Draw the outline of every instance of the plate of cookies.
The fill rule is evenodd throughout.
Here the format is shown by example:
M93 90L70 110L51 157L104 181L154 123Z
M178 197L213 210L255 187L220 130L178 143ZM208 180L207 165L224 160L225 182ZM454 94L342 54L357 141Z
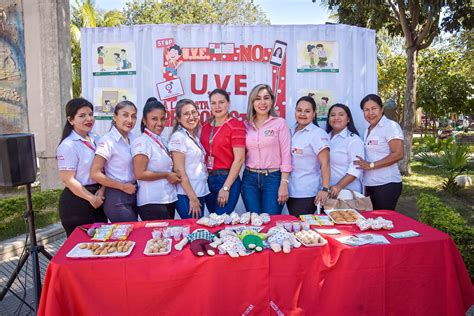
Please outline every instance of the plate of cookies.
M125 257L129 255L132 251L135 245L135 241L114 241L112 242L88 242L79 243L72 249L68 253L65 257L74 258L106 258Z
M323 246L327 244L327 240L322 237L316 232L312 230L304 230L294 233L295 236L304 246L309 247L319 246Z
M361 218L364 219L364 218L360 213L353 209L333 209L331 210L325 210L326 214L337 224L355 224L357 220Z
M169 254L171 252L171 248L172 242L171 238L154 238L149 240L148 239L144 252L144 254L148 256L165 255Z

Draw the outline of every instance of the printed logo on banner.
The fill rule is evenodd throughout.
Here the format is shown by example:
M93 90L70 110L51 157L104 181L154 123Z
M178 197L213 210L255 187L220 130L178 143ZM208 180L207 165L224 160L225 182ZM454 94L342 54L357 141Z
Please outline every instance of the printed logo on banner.
M174 79L169 81L165 81L157 84L157 88L159 97L162 101L165 100L175 97L180 96L184 94L184 91L181 82L182 81L178 78L179 79Z
M210 117L210 106L208 96L213 87L224 89L234 96L247 96L249 87L247 87L247 74L234 73L230 74L218 74L205 73L200 75L192 73L189 79L190 91L185 91L181 83L189 83L178 75L178 70L184 63L197 62L257 62L268 65L268 73L272 75L270 84L275 95L275 109L278 115L285 117L286 101L286 86L285 82L286 72L286 43L277 40L272 48L266 48L262 45L257 44L251 45L238 45L234 43L218 42L209 42L207 47L182 47L172 37L155 40L157 48L163 49L163 65L162 69L164 81L157 84L159 96L169 110L167 116L166 125L170 127L174 119L174 107L178 95L187 95L194 100L200 112L200 119L202 123ZM243 121L246 116L246 111L239 112L233 109L231 116ZM174 84L166 89L164 84L179 79L181 89L179 93L175 91L178 85ZM197 85L200 80L201 85Z

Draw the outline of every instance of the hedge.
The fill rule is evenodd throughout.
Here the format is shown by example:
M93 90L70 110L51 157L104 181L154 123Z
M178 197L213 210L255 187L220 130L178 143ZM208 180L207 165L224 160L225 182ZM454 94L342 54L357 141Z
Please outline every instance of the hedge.
M7 198L0 199L0 220L14 215L23 214L26 209L26 193L25 196L19 196ZM32 194L32 202L33 210L40 210L45 208L49 206L52 207L57 207L58 205L59 197L62 191L63 190L49 190L41 192L36 192Z
M474 277L474 228L469 225L466 219L463 218L456 210L445 205L438 197L429 194L421 193L417 199L417 206L420 211L420 220L424 223L440 230L450 235L456 244L463 258L472 280Z

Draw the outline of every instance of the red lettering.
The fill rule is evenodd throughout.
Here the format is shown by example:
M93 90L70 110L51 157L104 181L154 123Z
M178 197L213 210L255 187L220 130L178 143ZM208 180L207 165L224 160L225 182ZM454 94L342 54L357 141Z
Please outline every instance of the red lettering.
M211 115L212 114L208 111L201 111L200 114L200 119L201 123L203 123L209 119Z
M247 86L247 84L245 80L247 79L247 76L245 75L235 75L235 92L234 90L235 95L245 95L247 94L245 90L242 90L242 88L246 88Z
M191 90L193 94L205 94L207 91L208 75L206 74L203 75L202 85L201 89L197 89L196 86L196 74L192 74L191 77Z
M260 45L254 45L252 49L252 60L255 61L262 61L264 57L264 48ZM258 52L258 57L257 55Z
M240 61L251 61L252 46L250 45L249 44L246 48L244 45L240 45Z
M223 83L221 83L221 79L219 74L215 74L214 76L216 84L216 87L220 89L226 90L228 86L231 76L232 75L226 75Z

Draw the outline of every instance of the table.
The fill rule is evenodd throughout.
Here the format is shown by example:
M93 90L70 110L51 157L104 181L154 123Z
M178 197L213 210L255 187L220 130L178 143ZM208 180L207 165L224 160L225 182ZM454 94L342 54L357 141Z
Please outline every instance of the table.
M146 257L142 254L147 240L151 238L151 228L145 228L143 222L135 223L136 227L129 238L137 242L135 248L129 257L109 259L70 259L65 256L78 242L88 241L86 234L78 229L69 237L48 266L38 314L43 315L204 315L310 315L463 315L474 302L473 286L458 250L448 235L395 212L389 211L374 211L363 213L366 218L381 216L394 222L393 232L413 229L423 236L407 239L395 239L382 232L392 244L388 245L367 245L352 248L329 237L327 246L295 249L290 254L274 253L270 250L235 259L225 255L198 258L193 256L188 246L181 252L174 250L167 256ZM356 225L335 225L345 235L359 233ZM179 224L191 224L193 229L198 227L193 220L170 221L170 225ZM269 226L273 225L277 220L294 219L290 216L274 216Z

